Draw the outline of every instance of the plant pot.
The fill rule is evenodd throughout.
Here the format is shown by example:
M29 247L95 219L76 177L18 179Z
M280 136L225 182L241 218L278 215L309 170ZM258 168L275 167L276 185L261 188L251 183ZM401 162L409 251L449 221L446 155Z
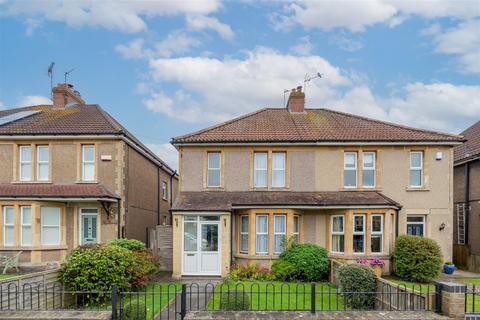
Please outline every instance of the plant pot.
M378 278L381 278L382 272L382 266L378 265L371 265L372 268L375 274Z
M449 274L453 274L455 270L455 265L445 264L444 265L443 269L444 273Z

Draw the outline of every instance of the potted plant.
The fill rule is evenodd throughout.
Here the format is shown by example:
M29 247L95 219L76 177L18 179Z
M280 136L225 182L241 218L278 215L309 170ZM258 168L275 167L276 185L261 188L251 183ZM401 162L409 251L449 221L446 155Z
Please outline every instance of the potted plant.
M453 274L455 269L455 265L451 262L445 262L444 267L443 265L443 269L444 273L449 274Z
M382 259L375 257L371 259L369 259L361 258L356 261L358 264L362 264L370 266L373 270L375 274L378 278L380 278L382 273L382 268L385 264L385 261Z

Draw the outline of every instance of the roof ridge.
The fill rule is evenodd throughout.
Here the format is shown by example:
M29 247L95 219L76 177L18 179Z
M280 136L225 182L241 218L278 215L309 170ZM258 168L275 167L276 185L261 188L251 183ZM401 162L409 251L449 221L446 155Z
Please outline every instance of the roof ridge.
M191 136L206 132L210 130L216 129L221 127L227 125L254 115L272 108L261 108L261 109L242 115L224 122L213 125L206 128L183 135L171 138L171 142L173 143L177 140L183 139L188 137Z
M392 122L381 120L371 118L350 113L334 110L326 108L310 108L307 110L321 110L351 117L368 121L390 125L396 127L415 131L443 135L455 138L458 138L463 139L462 135L447 133L438 131L422 129L404 125L398 124Z

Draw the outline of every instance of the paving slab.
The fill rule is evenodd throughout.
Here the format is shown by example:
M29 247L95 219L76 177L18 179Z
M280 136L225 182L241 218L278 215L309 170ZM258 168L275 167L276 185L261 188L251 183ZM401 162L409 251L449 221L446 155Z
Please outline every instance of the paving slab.
M52 320L56 319L61 320L72 320L76 319L81 320L110 320L112 315L111 311L0 311L0 320L25 319L48 320Z

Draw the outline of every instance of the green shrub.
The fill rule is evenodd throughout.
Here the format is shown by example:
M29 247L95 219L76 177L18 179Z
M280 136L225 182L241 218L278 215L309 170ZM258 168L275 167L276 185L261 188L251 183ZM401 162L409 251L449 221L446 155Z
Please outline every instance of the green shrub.
M429 282L439 275L442 265L442 254L439 245L432 239L417 236L407 235L402 235L397 238L394 252L395 272L401 279L409 281L422 282Z
M294 265L302 278L298 280L313 281L318 281L326 278L328 274L330 263L328 256L327 250L324 248L314 244L299 244L294 246L280 255L280 259L287 261Z
M141 251L133 251L133 253L137 262L137 268L135 269L135 273L133 278L131 284L136 287L143 286L147 285L150 280L151 276L156 273L159 269L159 262L158 264L159 257L155 255L149 250L143 250Z
M243 310L249 310L250 305L249 296L245 291L241 290L231 290L227 292L221 292L220 297L219 308L222 310L234 310L238 311Z
M130 320L145 320L147 315L146 308L146 306L144 302L138 299L136 299L126 303L124 307L122 320L123 319Z
M118 239L114 239L107 244L111 245L115 245L120 246L129 250L136 251L140 251L145 249L145 244L141 241L134 239L129 239L122 238Z
M274 280L275 278L274 274L267 268L264 267L260 268L258 264L243 264L238 266L233 266L231 270L229 275L229 279L234 281L247 280L270 281Z
M271 268L273 275L274 275L276 280L283 281L292 281L297 280L301 278L301 274L295 266L289 262L281 259L279 259L273 263Z
M341 292L344 292L344 302L347 307L354 309L373 309L375 304L375 295L377 284L377 277L371 268L367 265L355 264L345 264L340 267L337 272L337 276ZM368 292L373 292L370 294L366 293ZM364 292L362 293L356 293L358 292Z

